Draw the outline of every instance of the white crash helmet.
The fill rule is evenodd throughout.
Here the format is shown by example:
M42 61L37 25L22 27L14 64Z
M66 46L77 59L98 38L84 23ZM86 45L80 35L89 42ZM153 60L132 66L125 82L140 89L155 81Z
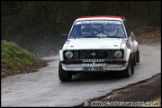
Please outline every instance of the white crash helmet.
M86 24L81 26L81 31L83 35L91 34L92 32L92 28L90 24Z
M107 27L107 34L110 36L115 36L117 34L118 30L117 25L115 24L108 24Z

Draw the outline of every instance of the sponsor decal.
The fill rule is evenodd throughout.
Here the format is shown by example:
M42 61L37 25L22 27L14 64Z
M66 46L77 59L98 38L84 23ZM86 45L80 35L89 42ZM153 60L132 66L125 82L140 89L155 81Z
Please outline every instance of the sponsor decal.
M65 44L69 44L70 42L70 40L66 40Z
M128 48L132 48L131 47L130 43L128 39L123 39L122 44L126 44Z
M84 24L121 24L121 21L115 21L101 20L92 20L88 21L89 20L85 21L77 21L75 25Z

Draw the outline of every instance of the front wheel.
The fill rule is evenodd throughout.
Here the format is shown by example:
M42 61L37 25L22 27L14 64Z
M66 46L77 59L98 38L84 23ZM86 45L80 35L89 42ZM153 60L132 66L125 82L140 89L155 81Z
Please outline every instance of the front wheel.
M59 65L59 78L62 82L66 82L71 81L72 77L72 73L69 72L62 69L62 66L60 62Z
M127 67L123 72L123 77L130 77L132 73L133 75L134 73L134 67L132 61L133 60L129 60L128 66Z

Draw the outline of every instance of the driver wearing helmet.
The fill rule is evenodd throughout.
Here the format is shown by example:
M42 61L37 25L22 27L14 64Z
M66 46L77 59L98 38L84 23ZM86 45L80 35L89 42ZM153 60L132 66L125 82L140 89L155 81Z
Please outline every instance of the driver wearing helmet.
M81 31L82 35L87 36L91 36L92 34L92 28L90 24L86 24L81 26Z

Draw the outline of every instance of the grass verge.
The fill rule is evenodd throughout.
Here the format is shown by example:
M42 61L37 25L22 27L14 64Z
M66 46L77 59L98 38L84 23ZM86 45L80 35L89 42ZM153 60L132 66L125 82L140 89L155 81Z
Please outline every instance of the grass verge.
M47 65L45 61L39 59L33 54L26 50L19 47L16 43L12 42L4 41L6 40L1 40L1 78L9 75L12 75L20 73L26 73L35 71L40 67Z

